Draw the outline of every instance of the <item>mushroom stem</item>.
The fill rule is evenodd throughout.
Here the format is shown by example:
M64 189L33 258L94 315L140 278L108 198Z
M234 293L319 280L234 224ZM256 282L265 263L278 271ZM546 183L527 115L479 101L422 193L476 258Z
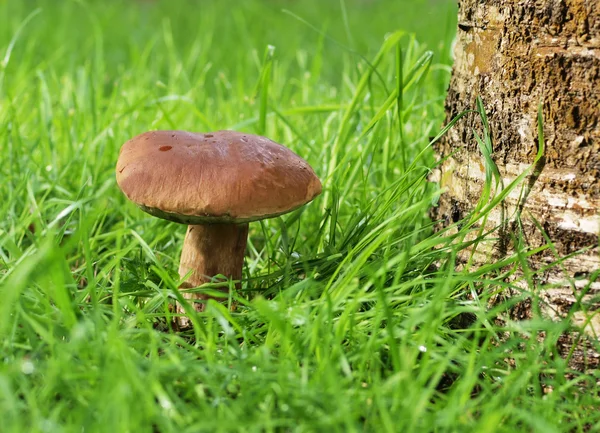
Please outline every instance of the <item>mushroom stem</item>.
M179 274L182 278L192 270L193 272L187 280L181 285L181 289L196 287L211 280L216 275L221 274L234 280L241 280L242 270L248 232L248 224L238 224L222 223L215 224L189 225L187 230L180 261ZM210 296L182 291L183 295L186 299L208 299ZM203 311L204 303L194 303L195 311ZM183 309L179 304L176 311L184 313ZM225 293L228 289L222 289Z

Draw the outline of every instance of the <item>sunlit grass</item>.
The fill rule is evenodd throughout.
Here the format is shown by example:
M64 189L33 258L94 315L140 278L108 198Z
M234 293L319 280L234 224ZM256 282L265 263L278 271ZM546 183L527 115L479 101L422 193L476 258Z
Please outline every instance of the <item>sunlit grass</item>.
M430 144L442 135L443 99L449 76L449 53L456 11L444 1L205 1L192 8L189 1L26 2L0 1L0 211L0 407L2 432L287 431L598 431L600 401L594 390L598 373L573 373L556 353L556 340L570 325L537 317L526 323L495 321L502 312L530 295L505 280L529 250L476 270L455 267L456 251L470 243L489 209L507 192L492 191L493 168L486 157L486 136L481 137L483 161L490 172L490 188L473 214L444 232L434 233L427 213L441 192L426 179L436 163ZM173 331L171 309L179 282L177 268L185 227L145 215L122 196L113 177L120 144L146 129L234 129L263 134L290 147L309 162L324 182L324 193L311 204L285 217L251 224L241 292L232 295L236 310L212 301L193 320L192 330ZM488 309L491 297L510 287L523 294Z

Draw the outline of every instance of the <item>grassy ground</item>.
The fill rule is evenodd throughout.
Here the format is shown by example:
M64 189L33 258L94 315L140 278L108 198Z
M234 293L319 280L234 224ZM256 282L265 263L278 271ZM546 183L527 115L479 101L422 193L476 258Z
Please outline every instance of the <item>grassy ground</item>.
M600 398L591 391L599 373L575 374L555 352L556 339L569 325L536 318L527 324L493 321L497 314L519 299L486 310L487 299L507 287L502 274L520 265L518 256L474 272L456 270L453 261L468 224L456 235L433 233L426 213L440 192L424 179L435 162L427 143L440 132L455 12L449 1L387 0L217 1L143 1L0 1L0 288L0 432L399 431L600 431ZM120 144L143 130L170 128L204 131L228 128L268 135L306 157L325 184L324 194L304 209L289 216L251 225L244 277L234 313L212 301L187 333L171 330L169 308L178 285L177 264L185 228L146 215L127 202L116 186L114 168Z

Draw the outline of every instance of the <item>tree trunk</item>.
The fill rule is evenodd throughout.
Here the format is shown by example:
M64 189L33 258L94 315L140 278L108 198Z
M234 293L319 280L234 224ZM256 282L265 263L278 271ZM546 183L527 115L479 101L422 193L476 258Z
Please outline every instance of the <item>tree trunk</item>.
M529 267L538 270L560 258L568 257L561 265L538 273L536 283L543 284L542 314L553 319L568 317L591 337L588 341L577 345L570 365L579 369L600 367L600 356L596 350L600 336L600 294L598 234L600 225L600 0L460 0L455 60L446 106L448 121L463 110L475 108L475 97L481 96L489 119L494 158L506 186L531 165L538 149L537 115L538 105L542 104L544 116L545 155L525 181L526 200L520 199L521 189L517 188L509 195L504 204L493 211L488 222L504 228L475 255L475 262L480 264L511 252L510 233L514 233L514 217L518 208L522 206L523 233L530 248L546 244L542 231L533 223L536 219L554 244L555 252L549 249L530 258ZM447 157L437 178L447 190L434 213L435 219L445 219L447 223L459 220L480 198L485 176L483 159L472 130L481 131L481 121L477 115L467 115L452 128L436 150L441 157ZM531 318L531 305L511 311L512 319ZM560 353L567 354L577 333L569 333L561 341ZM587 248L585 252L571 256L575 252Z

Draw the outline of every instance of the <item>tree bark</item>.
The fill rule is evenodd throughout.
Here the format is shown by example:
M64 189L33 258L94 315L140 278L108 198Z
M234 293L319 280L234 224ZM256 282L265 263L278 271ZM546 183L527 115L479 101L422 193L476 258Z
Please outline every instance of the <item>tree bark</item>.
M538 147L537 116L538 104L542 104L544 116L545 155L523 184L528 197L523 201L520 188L515 189L504 202L504 211L499 207L492 212L488 224L500 227L494 239L479 248L474 261L479 264L512 253L511 235L514 231L516 210L522 206L523 233L529 247L537 247L547 243L533 219L539 222L555 246L530 258L528 265L536 270L567 256L561 265L537 273L537 284L544 289L542 295L542 314L553 319L568 317L573 323L582 327L591 339L577 344L570 364L577 369L600 367L600 357L597 351L600 334L600 283L597 272L600 267L598 234L600 225L600 0L459 0L458 34L454 52L455 60L446 106L448 121L463 110L475 108L475 97L481 96L489 119L494 158L506 186L533 163ZM446 158L437 177L446 191L434 213L434 217L449 223L460 220L479 200L485 178L484 163L472 130L481 131L481 121L477 115L467 115L452 128L436 150L440 157ZM578 334L573 332L561 338L559 351L566 356ZM530 304L511 310L512 319L526 319L532 316ZM569 256L583 249L587 251Z

